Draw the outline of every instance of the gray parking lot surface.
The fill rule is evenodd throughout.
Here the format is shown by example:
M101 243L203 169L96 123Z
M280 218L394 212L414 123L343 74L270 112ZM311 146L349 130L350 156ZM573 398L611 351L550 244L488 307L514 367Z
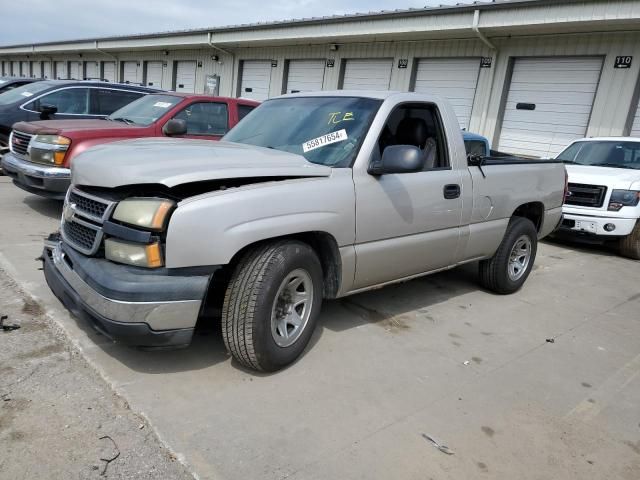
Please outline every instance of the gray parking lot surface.
M147 479L188 480L194 478L177 460L174 455L162 446L146 422L128 408L126 400L115 395L78 352L70 346L55 324L48 320L43 308L28 295L0 269L0 314L4 319L0 328L0 478L9 480L28 479Z
M496 296L477 288L475 270L470 266L364 294L325 303L317 331L307 352L295 365L277 374L263 375L241 369L227 354L215 326L199 334L189 348L175 351L140 351L113 344L70 316L49 291L34 259L41 254L42 237L57 227L61 205L23 193L0 176L1 227L0 232L0 266L45 306L47 312L134 411L146 417L159 435L199 478L334 479L589 478L640 479L640 265L605 249L555 243L541 243L534 271L522 291L510 296ZM449 447L451 455L441 451L429 438Z

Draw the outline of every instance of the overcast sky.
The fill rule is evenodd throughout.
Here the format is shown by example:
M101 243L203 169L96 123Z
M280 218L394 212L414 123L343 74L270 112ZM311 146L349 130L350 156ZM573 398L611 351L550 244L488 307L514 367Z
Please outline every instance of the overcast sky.
M24 0L10 1L2 1L0 9L0 45L7 45L139 33L145 33L194 28L199 28L317 16L331 15L457 3L462 0L338 0L111 0Z

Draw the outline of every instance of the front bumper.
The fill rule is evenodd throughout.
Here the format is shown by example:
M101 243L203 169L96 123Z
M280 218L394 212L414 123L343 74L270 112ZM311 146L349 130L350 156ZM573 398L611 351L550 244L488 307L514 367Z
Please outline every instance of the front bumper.
M208 287L210 276L176 276L157 274L91 257L86 257L65 246L59 241L47 242L44 253L44 272L47 283L56 296L75 316L87 321L96 329L110 338L124 344L145 347L171 347L189 345Z
M604 217L589 215L581 215L569 213L564 213L562 222L559 231L562 233L581 236L602 237L610 238L623 237L629 235L633 230L638 219L634 218ZM611 225L615 228L610 231L605 229L605 225Z
M10 152L2 157L1 167L4 173L12 178L14 183L19 187L31 193L37 194L45 197L59 200L63 200L70 183L70 169L66 168L35 164L19 158Z

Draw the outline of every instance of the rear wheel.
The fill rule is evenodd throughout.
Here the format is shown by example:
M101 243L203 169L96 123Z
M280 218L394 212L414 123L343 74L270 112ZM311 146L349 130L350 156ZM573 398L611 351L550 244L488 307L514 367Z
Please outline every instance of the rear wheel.
M480 283L486 288L500 294L509 294L519 290L526 280L533 266L537 250L537 231L534 225L529 219L521 217L514 217L510 222L504 237L498 249L492 258L480 262Z
M640 260L640 220L638 220L632 232L628 236L624 237L619 240L619 250L621 255L633 259Z
M225 295L222 314L222 332L226 347L236 360L246 367L262 371L275 371L295 361L303 352L313 333L322 302L322 269L319 259L311 247L299 241L285 240L263 245L249 252L243 257L232 276Z

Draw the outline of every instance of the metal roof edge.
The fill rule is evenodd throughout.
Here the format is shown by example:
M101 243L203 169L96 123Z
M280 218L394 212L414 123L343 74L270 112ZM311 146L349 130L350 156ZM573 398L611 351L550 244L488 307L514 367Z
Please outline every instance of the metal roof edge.
M467 4L443 5L431 7L388 10L373 12L317 17L225 26L138 34L99 37L7 45L0 45L0 49L9 49L31 47L60 46L80 43L114 41L138 40L159 37L170 37L214 33L220 33L253 30L263 30L272 28L302 26L306 25L342 23L353 21L400 18L412 15L425 16L452 13L464 13L476 10L483 10L506 9L516 7L538 5L561 5L555 0L493 0L489 1L477 1ZM598 0L562 0L562 4L593 1Z

